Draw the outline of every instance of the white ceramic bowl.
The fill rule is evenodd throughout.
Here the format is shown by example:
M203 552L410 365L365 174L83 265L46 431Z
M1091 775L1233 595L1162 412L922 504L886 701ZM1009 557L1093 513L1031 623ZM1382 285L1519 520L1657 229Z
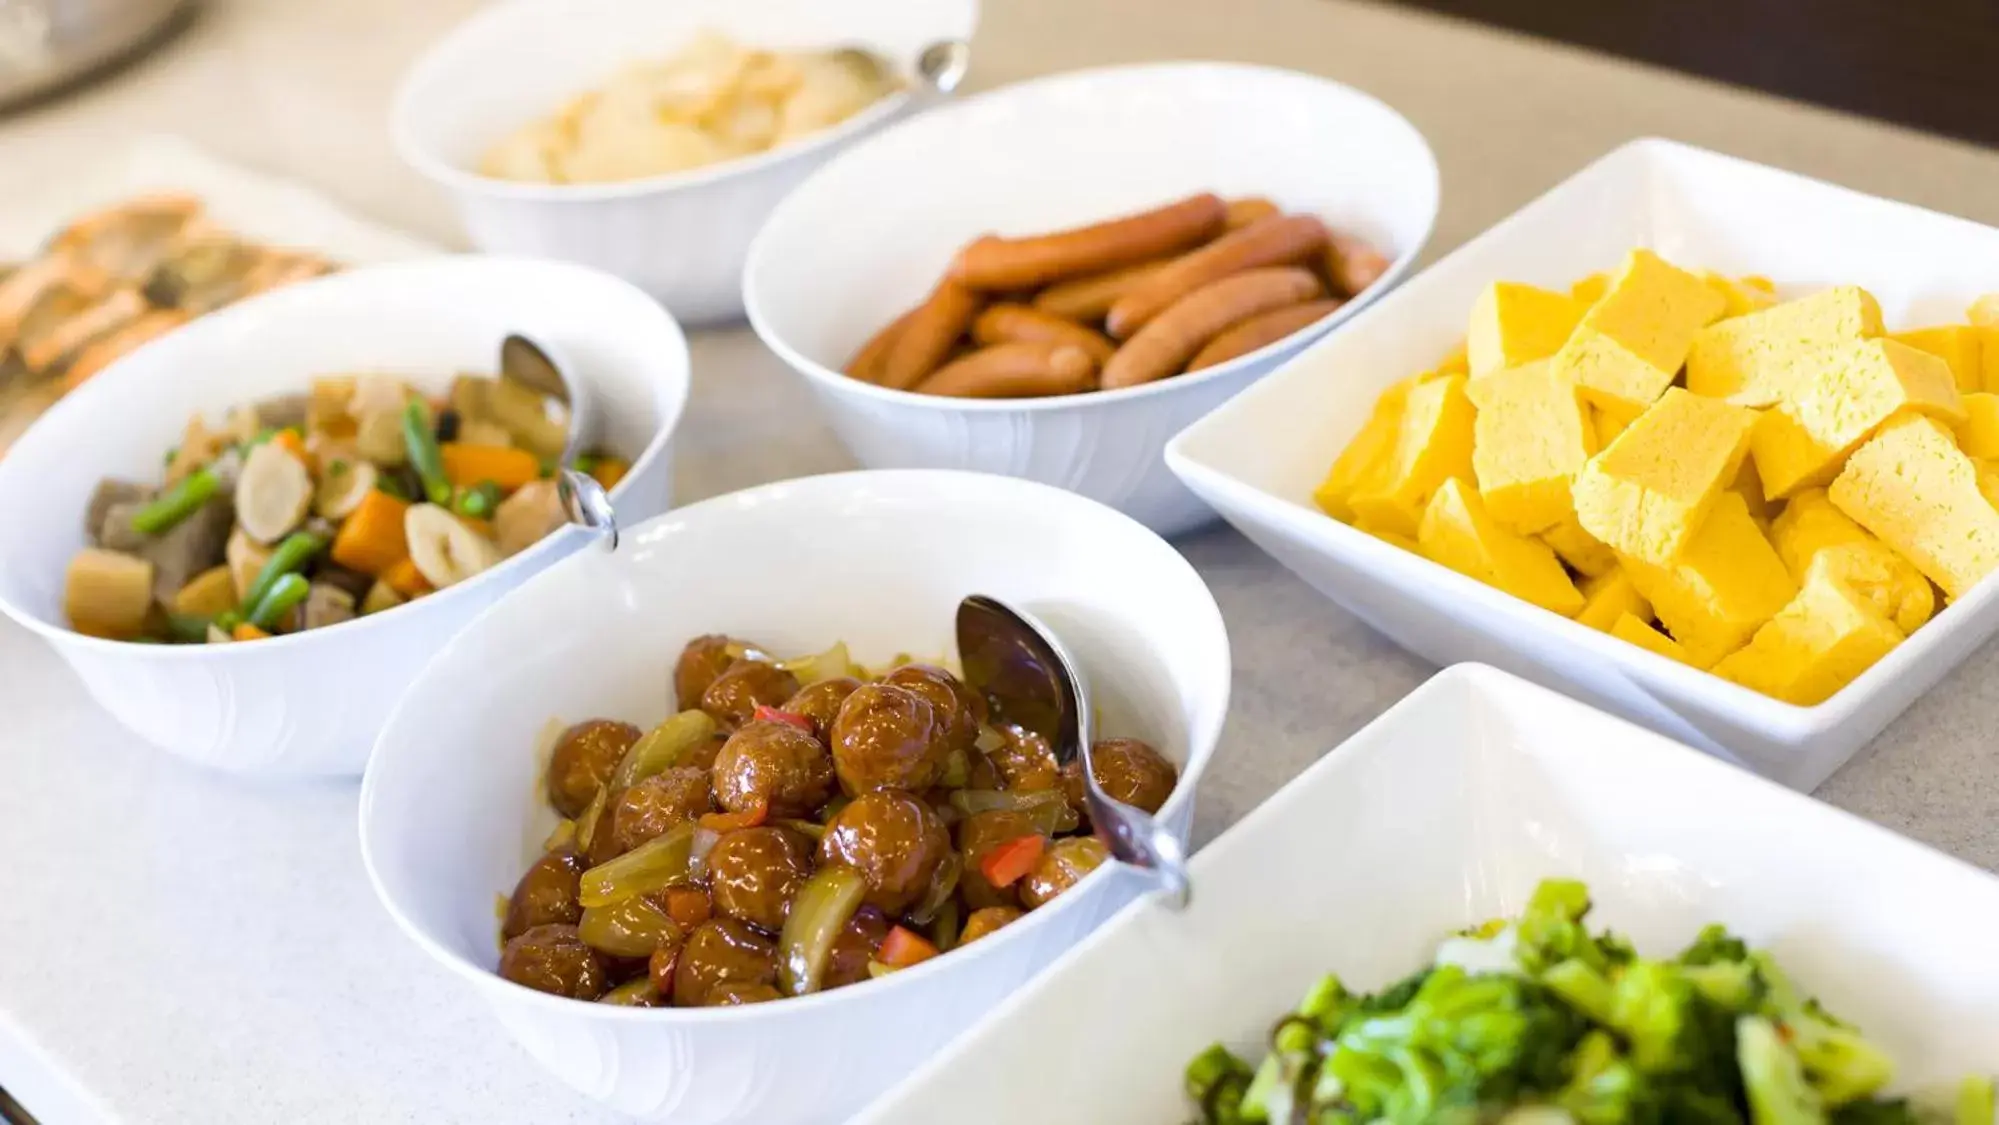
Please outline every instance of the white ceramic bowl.
M1558 286L1616 263L1633 246L1645 246L1689 267L1771 275L1784 295L1798 295L1836 284L1862 284L1877 296L1891 329L1960 320L1973 296L1999 287L1999 230L1670 142L1644 139L1618 149L1414 278L1336 335L1171 441L1165 458L1175 473L1263 549L1389 638L1439 664L1479 659L1573 694L1796 788L1813 789L1999 627L1999 583L1987 581L1826 702L1808 708L1785 703L1649 652L1527 603L1330 519L1313 506L1310 494L1388 384L1434 365L1461 336L1479 289L1497 278Z
M1436 165L1422 136L1401 116L1370 96L1329 80L1282 70L1221 63L1168 63L1063 74L996 90L899 125L834 159L779 206L753 246L743 284L746 309L762 340L808 380L847 448L869 467L962 467L1053 483L1115 507L1164 535L1207 522L1213 514L1165 470L1159 454L1166 439L1395 284L1430 234L1439 198ZM1114 392L1038 400L974 401L899 392L847 378L839 371L868 336L928 293L958 248L983 232L1034 233L1097 221L1207 189L1227 196L1260 194L1369 240L1393 259L1392 269L1363 298L1292 338L1201 373Z
M531 333L566 354L595 397L604 444L633 458L633 468L611 497L631 523L666 508L670 492L669 437L685 405L689 384L686 342L672 318L644 294L615 278L563 263L460 257L362 268L276 291L199 319L124 358L52 408L0 461L0 508L9 514L8 534L0 537L0 610L44 636L106 710L144 740L208 767L243 773L358 776L383 718L430 657L475 614L537 571L587 542L587 532L567 528L477 577L394 611L321 630L235 645L163 646L101 640L68 630L62 611L65 566L85 543L83 512L100 477L157 482L162 454L179 441L189 415L199 411L213 423L234 403L304 390L310 377L331 372L389 371L442 392L457 371L494 371L500 339L510 330Z
M539 796L535 736L549 721L611 715L648 725L670 712L670 669L686 639L722 630L786 652L816 651L843 638L862 661L883 662L899 651L950 655L958 599L977 590L1040 613L1076 650L1097 697L1101 731L1143 736L1181 766L1181 782L1160 815L1182 838L1227 706L1231 669L1223 620L1200 578L1170 546L1113 511L1041 485L989 476L941 472L866 472L800 479L701 502L645 524L614 554L584 552L543 574L474 623L430 665L385 727L361 793L361 848L379 896L399 924L426 952L475 987L526 1051L574 1087L622 1112L684 1125L724 1122L841 1122L1146 887L1142 876L1108 865L1053 903L983 941L892 977L827 993L743 1008L642 1010L583 1003L531 991L496 977L494 895L508 893L556 820Z
M1273 1022L1329 971L1357 989L1376 990L1427 963L1444 937L1493 917L1518 913L1543 877L1583 878L1593 895L1592 928L1611 928L1652 957L1671 955L1711 921L1772 952L1794 981L1891 1053L1898 1090L1950 1092L1965 1074L1989 1073L1999 1053L1999 975L1992 971L1991 933L1999 923L1999 880L1958 861L1696 754L1653 734L1486 667L1446 670L1342 745L1192 859L1193 905L1182 915L1146 901L1105 926L856 1120L855 1125L1001 1125L1051 1119L1107 1125L1154 1125L1190 1117L1181 1082L1185 1063L1214 1041L1260 1054Z
M561 258L605 269L646 289L689 324L731 318L741 314L740 276L751 237L781 198L843 145L932 98L905 90L818 134L757 156L670 175L599 185L541 185L489 179L474 170L485 151L509 133L605 82L625 63L668 57L696 33L712 29L749 46L808 49L860 44L908 68L923 46L942 39L970 40L977 23L978 0L675 0L671 3L618 0L506 0L474 15L419 60L400 86L391 113L390 129L403 159L451 194L472 242L482 250Z

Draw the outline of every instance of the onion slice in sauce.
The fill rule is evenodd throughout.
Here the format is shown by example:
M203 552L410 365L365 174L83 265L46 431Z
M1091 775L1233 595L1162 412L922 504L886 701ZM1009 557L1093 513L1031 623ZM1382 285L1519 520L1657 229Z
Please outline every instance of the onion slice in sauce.
M818 991L835 942L859 907L866 891L866 882L857 870L838 864L822 867L809 878L796 896L781 933L778 951L779 987L787 995L802 995Z

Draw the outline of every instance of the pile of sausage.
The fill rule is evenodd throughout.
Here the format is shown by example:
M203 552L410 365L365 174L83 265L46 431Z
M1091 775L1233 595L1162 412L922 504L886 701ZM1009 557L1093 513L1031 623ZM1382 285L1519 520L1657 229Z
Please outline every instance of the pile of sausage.
M1383 254L1306 214L1285 214L1266 198L1226 200L1205 192L1150 211L1053 234L1015 238L986 235L963 247L928 299L875 334L848 363L848 376L895 389L947 396L998 398L1040 397L1130 387L1227 362L1293 334L1324 317L1382 277L1390 264Z
M1078 768L1059 766L1047 740L1011 722L946 669L906 662L871 680L844 655L779 663L746 642L711 634L686 645L674 671L675 690L686 709L647 733L629 723L597 718L570 726L557 740L546 773L547 798L564 820L506 902L499 973L518 984L570 998L643 1006L741 1005L840 987L915 964L996 931L1067 890L1108 857L1089 829ZM1111 797L1156 812L1178 782L1175 767L1142 740L1106 739L1093 746L1096 777Z

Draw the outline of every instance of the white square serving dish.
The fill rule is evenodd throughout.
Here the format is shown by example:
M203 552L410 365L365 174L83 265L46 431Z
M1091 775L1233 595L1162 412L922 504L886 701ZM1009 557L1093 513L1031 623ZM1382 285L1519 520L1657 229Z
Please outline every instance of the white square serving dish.
M1193 903L1177 914L1155 896L1108 923L875 1105L855 1125L998 1125L1029 1120L1156 1125L1190 1116L1180 1082L1186 1061L1213 1041L1252 1050L1316 979L1331 971L1356 988L1377 989L1423 965L1450 931L1521 909L1539 879L1559 875L1586 880L1596 905L1590 925L1618 930L1648 954L1677 950L1709 922L1721 922L1752 944L1771 949L1792 979L1889 1051L1899 1066L1894 1091L1942 1088L1999 1060L1999 980L1992 935L1999 930L1999 878L1489 667L1459 666L1442 673L1327 756L1193 859Z
M1191 489L1285 566L1391 639L1438 664L1485 661L1594 703L1798 789L1815 788L1999 627L1999 599L1990 580L1944 612L1834 697L1812 708L1781 702L1562 618L1331 519L1314 507L1310 494L1388 384L1436 365L1460 338L1477 292L1494 279L1561 287L1593 271L1613 268L1632 247L1648 247L1680 265L1772 277L1786 298L1837 284L1863 285L1877 297L1891 331L1962 319L1972 298L1999 288L1999 230L1677 143L1647 138L1620 147L1432 266L1255 386L1179 434L1166 448L1167 463Z

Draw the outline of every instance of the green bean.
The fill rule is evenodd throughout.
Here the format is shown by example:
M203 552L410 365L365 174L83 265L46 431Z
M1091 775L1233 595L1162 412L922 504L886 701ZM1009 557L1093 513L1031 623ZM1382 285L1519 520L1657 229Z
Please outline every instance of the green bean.
M132 530L145 535L162 534L195 512L219 491L221 481L210 468L204 466L191 473L156 499L133 514L131 524Z
M310 591L310 583L304 576L296 573L289 573L281 576L271 585L247 616L248 623L268 631L285 615L304 601Z
M204 643L207 638L207 631L212 619L197 615L170 613L167 617L167 634L174 643Z
M403 502L409 502L412 498L400 479L387 473L378 473L375 485L375 489Z
M585 871L579 881L579 902L584 908L598 907L688 881L691 877L692 844L695 826L692 822L684 822L631 851Z
M453 508L458 514L475 519L487 519L491 518L500 500L500 489L496 483L486 480L472 486L458 489L453 499Z
M324 538L310 532L298 531L287 536L273 551L248 588L238 609L247 618L253 618L253 612L271 589L281 578L300 570L326 547Z
M427 408L420 399L413 399L406 405L402 421L408 460L421 478L427 498L433 503L443 506L449 505L452 495L452 487L443 469L441 454Z
M699 710L688 710L669 717L637 740L618 763L608 788L624 789L673 767L688 753L712 739L718 728L712 717Z
M214 625L226 633L232 633L236 627L243 623L243 614L237 610L225 610L214 619Z

